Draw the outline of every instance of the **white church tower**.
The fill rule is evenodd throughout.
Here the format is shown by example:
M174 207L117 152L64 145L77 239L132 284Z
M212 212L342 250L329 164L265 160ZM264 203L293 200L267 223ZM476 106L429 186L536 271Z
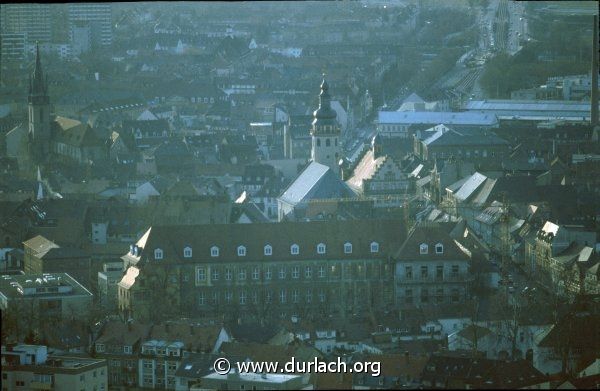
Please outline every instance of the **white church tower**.
M311 157L312 161L325 165L331 168L333 172L339 175L339 170L338 161L341 157L341 132L336 120L336 113L331 107L331 103L330 96L328 91L329 87L324 77L320 87L319 105L318 109L314 111L311 133L312 142Z

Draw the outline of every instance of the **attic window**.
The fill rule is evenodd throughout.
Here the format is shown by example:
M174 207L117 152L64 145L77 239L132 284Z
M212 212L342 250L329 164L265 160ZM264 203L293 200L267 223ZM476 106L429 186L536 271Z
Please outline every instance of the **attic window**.
M420 254L428 254L428 245L424 243L423 242L420 246Z
M344 245L344 253L347 254L351 254L352 252L352 244L350 242L346 242Z
M326 245L323 243L319 243L317 246L317 253L320 254L325 254L326 252Z
M298 255L299 253L299 246L297 244L293 244L290 248L290 251L292 255Z
M159 248L158 248L154 250L154 258L157 260L163 259L163 250Z
M439 243L437 245L436 243L435 250L436 250L436 254L443 254L443 244Z
M213 248L212 246L210 250L211 252L211 257L218 257L219 255L219 248L217 246L213 246Z
M370 249L371 253L378 253L379 251L379 244L376 242L372 242L370 245Z
M188 246L186 247L185 247L183 251L184 257L185 258L191 258L192 256L192 248Z
M264 246L264 255L267 256L271 256L272 254L272 246L267 244L267 245Z
M246 247L244 246L238 246L237 251L237 255L240 256L246 256Z

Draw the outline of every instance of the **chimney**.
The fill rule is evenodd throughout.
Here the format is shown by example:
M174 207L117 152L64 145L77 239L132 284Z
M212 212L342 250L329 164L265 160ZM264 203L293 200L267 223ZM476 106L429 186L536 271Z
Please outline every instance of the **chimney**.
M127 324L128 331L132 331L132 321L133 321L132 319L128 319Z
M593 19L594 26L593 27L593 49L592 58L591 81L591 93L590 97L591 103L591 126L594 127L598 125L598 74L599 70L598 63L598 16L594 14Z

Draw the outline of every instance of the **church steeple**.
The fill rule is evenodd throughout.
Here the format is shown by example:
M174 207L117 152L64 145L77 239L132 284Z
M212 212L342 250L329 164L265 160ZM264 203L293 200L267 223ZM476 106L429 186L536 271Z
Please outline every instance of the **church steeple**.
M319 105L318 109L313 112L313 119L311 132L312 141L311 160L318 163L329 166L334 172L338 173L339 169L338 162L341 156L340 151L341 147L340 130L336 119L338 114L331 108L331 99L329 93L329 86L323 74L323 79L320 86Z
M326 126L335 126L337 114L331 107L331 99L329 93L329 85L325 79L325 75L323 75L323 79L320 87L321 91L319 97L319 108L312 113L314 118L312 123L313 127L313 131L325 130L329 131L334 129L326 128Z
M36 47L36 57L34 70L30 76L28 100L28 121L29 157L36 163L40 163L47 159L50 148L51 129L50 124L50 105L47 84L47 80L44 78L39 48L39 43Z
M47 82L44 77L42 68L39 48L39 44L36 43L36 53L35 66L33 72L30 77L29 88L29 95L28 100L30 104L48 104L49 102L48 91L47 86Z

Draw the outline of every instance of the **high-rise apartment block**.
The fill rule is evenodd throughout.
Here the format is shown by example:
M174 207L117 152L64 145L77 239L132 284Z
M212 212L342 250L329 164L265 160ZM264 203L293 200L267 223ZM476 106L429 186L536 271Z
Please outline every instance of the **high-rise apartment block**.
M83 26L85 25L89 26L90 33L90 41L91 45L99 45L104 46L111 45L112 41L112 7L110 3L74 3L68 5L68 17L71 40L75 39L73 34L77 35L76 40L80 40ZM81 46L81 41L77 43Z

